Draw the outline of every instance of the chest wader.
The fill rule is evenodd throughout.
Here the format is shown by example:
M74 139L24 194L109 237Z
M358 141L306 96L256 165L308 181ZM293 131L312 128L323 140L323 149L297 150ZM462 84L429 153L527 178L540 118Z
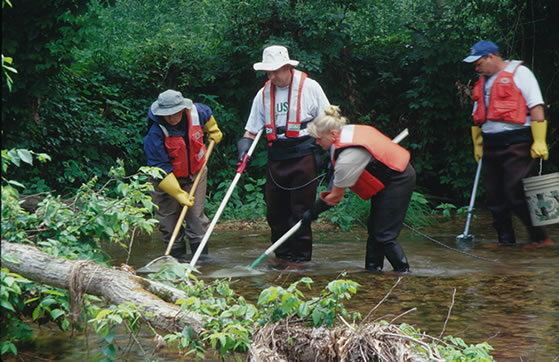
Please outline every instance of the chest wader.
M271 242L273 243L277 240L302 219L304 212L314 204L318 182L312 182L303 188L299 187L308 183L317 176L317 163L315 158L316 146L313 138L307 136L294 139L277 139L268 149L268 171L266 177L265 195L267 207L266 217L271 230ZM312 233L310 224L301 227L299 232L277 248L274 252L277 258L295 261L310 261L312 256Z

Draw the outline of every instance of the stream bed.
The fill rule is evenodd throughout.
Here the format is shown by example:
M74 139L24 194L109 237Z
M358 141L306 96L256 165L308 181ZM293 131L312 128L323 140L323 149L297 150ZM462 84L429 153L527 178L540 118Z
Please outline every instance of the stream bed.
M409 323L434 337L439 337L444 327L444 334L462 338L471 345L486 341L494 347L493 355L497 361L551 361L559 359L559 224L546 228L556 243L549 247L537 249L525 249L526 236L520 224L515 224L519 246L500 248L487 248L496 238L487 214L480 214L473 221L469 232L475 236L475 242L465 249L456 244L456 236L462 233L464 225L462 221L451 221L424 228L420 231L445 245L482 258L470 256L448 249L407 228L402 229L400 242L409 260L411 273L405 275L370 318L390 321L397 316L395 323ZM363 269L367 233L363 230L350 232L314 231L313 261L299 264L296 269L287 271L277 267L274 256L269 256L255 268L256 273L248 273L248 266L269 247L269 231L253 232L231 230L215 230L209 242L210 256L200 260L197 266L201 272L199 278L206 279L233 276L231 286L239 294L255 304L262 289L275 285L287 286L305 276L312 277L314 284L311 291L300 288L305 295L314 295L330 281L347 272L345 278L360 283L358 293L345 305L349 312L358 311L364 317L384 298L398 281L399 275L390 272L390 264L385 260L384 274L368 272ZM29 351L32 355L51 360L90 360L98 351L96 336L68 338L68 334L49 329L37 331L38 341ZM128 264L138 269L165 252L157 231L152 236L135 240L130 255L122 251L111 251L114 266L128 260ZM130 360L174 360L181 356L168 350L154 353L148 331L138 337L146 350L131 346L126 358ZM121 339L125 342L129 337L122 331Z

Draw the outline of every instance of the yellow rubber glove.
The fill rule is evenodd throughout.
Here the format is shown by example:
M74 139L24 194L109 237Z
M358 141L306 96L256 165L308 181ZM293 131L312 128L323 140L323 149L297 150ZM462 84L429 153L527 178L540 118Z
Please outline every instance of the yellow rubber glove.
M203 130L209 134L208 136L209 140L213 140L214 141L216 145L220 142L223 136L222 133L218 127L215 119L212 115L208 121L206 123L203 128Z
M481 128L477 126L473 126L472 128L471 126L471 132L474 148L474 155L476 162L479 162L483 155L483 138L481 132Z
M549 156L548 148L546 143L546 139L547 121L545 120L540 122L534 121L531 122L531 129L534 142L531 147L531 157L535 159L536 158L542 158L545 160L547 160Z
M188 193L182 189L178 181L173 173L171 172L159 183L158 187L165 192L177 200L182 206L186 206L191 207L194 205L194 197L190 197Z

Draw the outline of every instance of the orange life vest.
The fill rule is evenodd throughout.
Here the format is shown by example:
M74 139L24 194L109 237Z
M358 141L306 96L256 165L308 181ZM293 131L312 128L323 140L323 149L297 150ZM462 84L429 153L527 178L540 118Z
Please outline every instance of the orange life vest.
M333 144L334 150L331 154L332 159L332 163L335 167L335 160L337 156L344 148L351 147L364 147L374 158L364 170L355 184L349 188L364 200L367 200L380 191L385 187L385 183L379 179L379 175L374 175L373 171L375 163L381 163L380 168L385 167L392 171L403 172L406 168L410 159L410 154L407 150L395 143L389 138L372 126L362 125L348 125L343 127Z
M302 89L305 79L309 76L305 73L292 68L292 79L290 85L288 101L288 109L286 131L286 137L290 138L299 137L299 133L301 129L301 122L300 117ZM263 104L265 119L265 128L267 139L269 143L277 139L275 121L275 94L276 90L271 81L267 81L264 86L263 93Z
M527 108L526 102L520 90L513 81L514 74L522 63L518 62L512 72L503 70L498 74L491 87L490 96L488 105L485 104L484 90L485 82L485 77L481 76L479 80L475 83L473 91L473 100L477 102L477 106L473 114L474 124L478 126L483 124L487 120L523 124L526 122Z
M203 133L196 107L193 105L192 110L184 109L188 119L188 140L189 144L187 148L185 141L185 137L181 136L170 136L168 131L161 123L159 125L165 137L165 146L173 167L173 172L176 177L187 177L195 173L200 169L204 162L204 158L206 151L203 139Z

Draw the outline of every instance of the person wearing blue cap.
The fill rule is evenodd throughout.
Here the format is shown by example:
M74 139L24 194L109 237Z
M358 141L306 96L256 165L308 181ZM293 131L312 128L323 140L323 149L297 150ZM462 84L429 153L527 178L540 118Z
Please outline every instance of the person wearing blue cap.
M478 163L483 156L483 180L487 193L487 205L492 214L494 227L498 236L498 246L516 244L516 239L512 222L512 213L516 214L527 228L531 242L524 247L539 247L552 244L544 228L532 225L522 183L523 178L535 175L537 163L533 160L540 158L546 160L548 156L546 137L547 123L545 119L543 98L537 81L533 73L518 60L505 61L499 53L499 47L491 41L483 40L473 45L469 56L462 61L473 64L480 77L473 89L473 124L471 131L474 147L474 157Z
M163 180L156 182L152 196L153 201L157 205L156 216L160 223L159 227L165 243L169 243L184 206L190 207L185 217L187 228L182 226L170 252L171 256L183 261L186 251L185 236L189 239L191 253L195 253L207 229L209 221L204 212L207 180L207 167L202 168L206 155L206 148L204 142L204 133L208 133L208 139L218 144L222 138L222 134L217 124L210 107L201 103L194 103L189 99L182 96L181 92L170 89L161 93L148 110L148 133L144 139L144 149L148 166L157 167L163 170ZM191 195L186 191L191 189L198 172L202 172L195 194ZM207 254L206 247L202 253Z

